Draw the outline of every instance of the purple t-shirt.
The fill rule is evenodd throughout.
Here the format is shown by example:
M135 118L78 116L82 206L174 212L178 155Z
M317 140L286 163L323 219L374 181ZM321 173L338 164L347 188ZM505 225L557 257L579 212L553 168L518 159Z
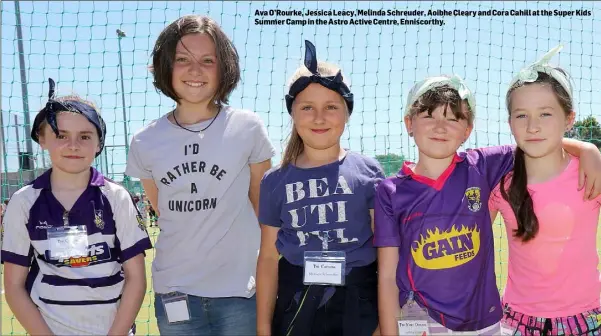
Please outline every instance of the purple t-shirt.
M376 193L374 245L378 247L399 247L399 263L396 276L399 289L400 306L404 305L412 292L417 303L428 310L429 315L435 320L450 329L457 331L472 331L482 329L498 322L502 316L499 292L496 285L492 226L487 204L491 191L505 174L513 168L513 146L501 146L474 150L458 154L451 165L436 181L414 174L406 164L397 176L388 178L378 185Z
M370 210L374 208L375 185L385 177L378 162L374 159L349 151L342 160L319 167L304 169L290 164L283 168L277 167L266 173L261 183L259 213L259 223L280 228L276 244L278 250L291 264L303 266L304 251L322 251L322 240L328 237L328 251L346 251L346 268L369 265L376 260L376 250L373 246Z

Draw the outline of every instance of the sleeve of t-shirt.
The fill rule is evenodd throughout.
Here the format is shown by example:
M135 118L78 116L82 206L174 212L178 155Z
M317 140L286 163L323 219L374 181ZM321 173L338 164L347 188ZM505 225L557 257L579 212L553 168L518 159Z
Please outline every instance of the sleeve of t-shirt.
M249 163L253 164L262 162L271 159L275 154L275 149L269 139L266 127L265 126L260 117L256 114L255 124L252 128L253 147L249 159Z
M144 254L144 251L152 248L152 245L141 217L138 212L129 193L124 189L117 192L116 209L114 216L116 227L116 234L120 244L121 258L122 263L141 253Z
M129 151L127 156L127 160L125 174L126 175L134 177L141 179L152 179L152 173L148 166L144 164L143 160L141 158L141 150L140 141L134 136L131 141Z
M474 151L478 154L479 158L477 162L478 167L486 176L490 189L494 188L500 181L502 177L508 173L513 169L515 146L511 145L504 145L502 146L498 146L475 149Z
M281 227L282 223L280 217L280 206L274 202L274 192L272 184L270 182L269 174L266 174L263 178L261 182L260 190L259 211L259 215L258 217L259 223L275 227Z
M385 179L385 176L383 170L377 162L373 168L373 176L371 177L369 189L368 187L367 192L367 201L369 209L374 209L375 201L375 197L376 189L379 183Z
M15 193L12 197L6 209L2 222L4 233L1 255L1 259L2 263L8 262L26 267L30 267L33 256L33 250L29 234L26 226L28 221L29 213L28 207L24 199L20 193Z
M399 227L394 215L392 203L392 195L396 187L394 183L389 179L384 180L377 186L374 205L374 246L379 247L399 247L401 244L401 240Z

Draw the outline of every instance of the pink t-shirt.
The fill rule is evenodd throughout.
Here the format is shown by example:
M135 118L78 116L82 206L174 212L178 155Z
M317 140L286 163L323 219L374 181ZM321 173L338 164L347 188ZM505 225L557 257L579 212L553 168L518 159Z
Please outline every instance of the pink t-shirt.
M600 307L601 282L598 267L599 260L596 247L596 240L601 198L591 201L583 201L584 189L578 191L578 178L579 160L571 156L571 161L561 174L547 182L528 185L539 224L539 230L535 238L526 243L514 237L514 231L517 227L515 216L510 206L503 198L500 192L500 184L493 190L489 202L490 211L498 210L503 217L507 231L509 249L508 264L508 277L503 300L511 306L513 310L531 316L549 318L573 315ZM510 179L506 179L505 187L508 188Z

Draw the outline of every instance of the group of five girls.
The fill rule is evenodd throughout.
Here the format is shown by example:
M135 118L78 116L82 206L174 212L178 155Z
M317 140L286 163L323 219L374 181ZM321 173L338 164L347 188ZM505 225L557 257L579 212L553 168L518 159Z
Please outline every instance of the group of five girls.
M126 174L140 179L151 205L158 210L160 232L152 268L153 301L159 332L164 335L441 335L445 334L516 335L596 335L601 333L600 285L595 242L601 199L601 153L591 144L563 138L575 121L572 85L568 73L548 64L558 48L517 73L505 95L509 124L517 145L458 151L473 129L477 109L473 93L459 76L433 76L416 83L408 94L404 122L419 151L417 163L405 162L397 174L386 178L377 160L341 147L341 137L357 102L340 67L318 60L315 46L306 40L304 63L291 77L284 99L293 127L280 164L272 168L275 151L257 114L226 105L241 76L237 49L213 19L189 14L168 25L160 34L153 50L151 71L156 89L176 102L175 108L134 134L128 155ZM5 243L2 250L9 306L30 334L134 333L135 313L143 301L139 289L145 287L143 252L150 245L136 208L119 187L89 166L102 149L105 133L99 112L88 103L66 103L52 96L33 129L44 149L56 150L48 176L12 196L5 219ZM502 299L496 285L492 222L499 211L505 221L509 243L509 280ZM68 286L78 287L71 300L48 299L47 291ZM79 306L79 318L101 306L104 316L97 319L73 319ZM41 197L47 204L48 219L31 211ZM65 220L79 202L82 209L71 225ZM72 190L64 183L75 176L82 187ZM95 298L110 291L121 294L108 301ZM78 253L82 237L86 237L83 259ZM66 237L76 237L63 244L55 231ZM100 229L99 220L116 222ZM125 278L113 268L123 264ZM78 154L86 145L91 155ZM97 252L104 245L109 255ZM98 212L104 201L111 204ZM76 162L81 169L68 168Z

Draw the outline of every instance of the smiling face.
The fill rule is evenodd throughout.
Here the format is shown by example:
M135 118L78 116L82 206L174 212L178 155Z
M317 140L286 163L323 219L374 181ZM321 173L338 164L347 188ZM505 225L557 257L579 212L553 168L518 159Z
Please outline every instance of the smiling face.
M460 146L470 135L472 128L468 123L466 118L459 119L453 113L448 105L440 105L433 110L431 114L426 111L410 116L405 117L405 121L408 132L412 133L416 144L422 154L434 159L443 159L455 155ZM468 112L466 103L462 102L461 108L466 116Z
M219 86L219 70L214 41L209 35L202 33L188 34L181 38L176 48L173 66L172 79L172 85L175 92L180 98L178 103L187 105L208 104L214 98Z
M312 83L296 96L295 100L292 106L292 116L294 125L305 146L315 149L327 149L339 144L348 116L346 105L341 95L316 83Z
M77 174L88 170L94 160L96 153L100 150L98 133L96 127L84 116L78 113L66 112L59 112L56 117L59 134L60 135L56 136L49 125L45 123L39 133L40 146L44 149L48 151L52 164L53 168L72 174Z
M510 113L509 122L511 130L517 144L529 157L536 158L543 157L561 149L564 133L572 127L575 115L573 111L565 111L559 101L555 92L550 84L535 83L519 87L513 90L510 95Z

